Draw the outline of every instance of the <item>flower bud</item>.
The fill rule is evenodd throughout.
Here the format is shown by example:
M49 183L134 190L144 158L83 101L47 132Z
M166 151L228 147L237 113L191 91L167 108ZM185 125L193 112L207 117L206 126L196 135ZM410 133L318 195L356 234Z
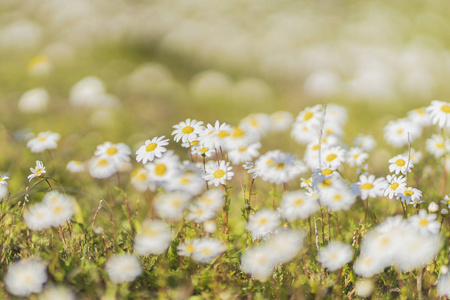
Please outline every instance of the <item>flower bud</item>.
M438 211L439 209L439 205L434 202L431 202L428 207L429 214L430 213L434 213Z

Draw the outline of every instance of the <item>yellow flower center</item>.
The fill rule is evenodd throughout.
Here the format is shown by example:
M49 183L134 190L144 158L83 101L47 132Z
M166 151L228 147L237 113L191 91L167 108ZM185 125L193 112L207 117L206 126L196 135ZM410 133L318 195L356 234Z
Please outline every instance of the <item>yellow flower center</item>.
M259 223L261 224L259 225L263 225L266 224L268 220L266 218L262 218L263 219L260 219Z
M109 155L113 155L117 153L117 148L115 147L111 147L107 149L106 153Z
M444 149L445 146L444 143L441 142L437 142L435 146L436 146L436 148L440 149Z
M396 182L392 183L390 186L391 190L396 190L399 186L400 185Z
M333 200L337 202L340 202L342 199L341 195L337 194L335 196L334 194Z
M319 145L314 145L312 148L312 150L317 151L319 149Z
M213 174L214 177L217 178L221 178L225 175L225 171L221 170L216 170Z
M353 157L355 159L357 159L359 156L359 154L354 154Z
M398 129L397 132L397 134L402 134L403 132L403 130L402 129Z
M425 110L421 108L417 109L416 110L417 113L422 115L425 114Z
M309 184L311 183L311 179L306 179L305 181L304 179L304 184L310 185Z
M402 159L397 159L395 163L396 165L400 167L404 166L406 162Z
M314 115L313 113L308 111L309 112L305 112L304 117L303 117L305 121L307 121L311 119Z
M210 255L212 253L211 249L207 248L205 248L201 250L202 254L206 255Z
M179 200L175 199L176 200L172 200L171 205L174 207L179 207L181 203Z
M194 247L191 245L187 245L186 247L186 251L190 253L193 253L194 251Z
M40 137L39 140L41 142L43 142L48 138L44 136L45 137Z
M334 131L330 128L327 128L325 132L328 134L332 134L333 132Z
M61 212L62 211L62 207L60 205L57 205L53 206L53 210L52 208L53 213L57 214Z
M412 196L414 194L413 191L409 190L406 190L402 193L406 196Z
M285 164L283 163L278 163L276 166L277 169L283 169L285 166Z
M247 149L247 147L241 147L237 149L239 150L237 151L241 152L245 152Z
M369 190L373 188L373 185L370 183L365 183L361 185L360 188L361 189L365 190Z
M257 127L259 124L259 120L255 117L251 117L250 119L250 123L253 127Z
M163 164L157 164L155 168L155 174L159 176L161 176L165 174L167 170L167 167Z
M100 166L104 166L108 164L107 160L106 159L102 159L98 161L97 165ZM38 172L40 175L41 170L39 170Z
M190 134L194 132L194 128L190 126L186 126L182 129L182 133L186 134Z
M203 147L203 148L200 149L200 152L204 153L208 152L208 149Z
M298 199L294 202L294 206L299 206L303 204L303 200L302 199Z
M234 138L238 138L244 136L245 134L245 133L242 129L238 128L235 128L232 133L232 137Z
M337 155L335 154L329 154L326 158L327 161L330 162L337 158Z
M181 179L181 183L183 184L187 184L191 182L190 181L189 179L184 177L184 178Z
M271 159L269 159L266 163L267 165L272 166L274 165L274 161Z
M218 132L217 136L220 138L225 138L229 136L229 133L227 131L223 130L222 130Z
M419 221L419 225L424 227L428 225L429 223L430 222L426 219L422 219Z
M157 146L157 143L151 142L153 143L149 143L146 147L146 152L150 152L155 150Z
M332 183L332 181L328 178L324 180L321 182L322 187L326 187L325 188L331 185Z
M328 168L321 170L321 174L324 175L330 175L334 172L330 169Z
M200 141L192 141L191 144L193 146L197 145L199 142Z
M450 113L450 105L449 105L446 104L442 106L441 109L444 113Z
M146 173L142 172L137 176L137 179L140 181L144 181L148 178L147 177Z
M28 67L28 69L32 69L33 68L37 65L42 63L46 63L48 62L48 58L47 57L43 55L40 55L35 57L29 62Z

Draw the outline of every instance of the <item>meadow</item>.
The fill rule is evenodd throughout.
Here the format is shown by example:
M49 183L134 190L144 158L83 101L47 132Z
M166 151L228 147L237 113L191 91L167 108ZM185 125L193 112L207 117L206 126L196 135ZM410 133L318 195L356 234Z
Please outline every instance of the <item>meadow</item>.
M162 0L151 4L116 1L110 6L100 1L91 4L84 0L66 7L53 2L39 5L31 1L4 1L0 18L0 154L0 299L28 298L33 299L320 299L349 298L388 299L445 299L450 294L448 213L450 198L448 186L450 107L447 79L449 57L443 37L447 4L412 5L400 4L385 6L372 1L363 4L321 5L306 1L298 6L288 1L258 5L250 3L245 11L234 1L218 7L201 1L167 7ZM375 20L383 20L395 29L386 35ZM425 21L432 16L437 17L442 28ZM364 29L376 38L367 43ZM333 14L349 18L344 22ZM261 21L261 28L249 26ZM300 25L304 31L290 30Z

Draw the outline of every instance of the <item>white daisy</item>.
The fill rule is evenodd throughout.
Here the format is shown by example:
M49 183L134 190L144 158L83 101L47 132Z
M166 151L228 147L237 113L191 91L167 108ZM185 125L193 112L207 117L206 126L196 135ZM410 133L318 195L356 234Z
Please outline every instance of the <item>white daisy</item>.
M426 149L437 158L442 157L449 151L450 147L450 141L449 139L445 139L442 135L433 134L431 138L426 140Z
M67 196L56 191L51 191L45 195L41 203L46 206L50 213L49 220L49 225L56 227L63 225L66 221L72 217L74 213L73 206L73 199Z
M292 125L294 117L291 113L284 111L279 111L270 115L271 125L270 129L273 131L284 131L288 129Z
M397 174L401 173L405 175L407 172L411 172L411 170L414 166L413 162L410 160L408 156L402 155L398 155L389 160L390 165L389 166L389 170L392 174L394 171L396 175Z
M147 170L143 168L139 168L132 171L130 180L132 184L139 192L143 192L149 189L150 181L149 177L148 170Z
M376 142L374 138L370 135L365 135L359 134L355 139L353 143L354 146L361 148L365 151L368 152L372 151L375 146L376 146Z
M187 220L192 221L196 223L202 223L215 217L215 212L201 205L191 205L189 208L189 212L187 215Z
M353 251L350 245L344 244L338 241L333 241L325 248L320 250L318 254L318 261L326 268L331 271L334 271L344 266L344 265L352 260Z
M5 181L9 179L9 177L3 174L0 174L0 185L4 185L6 186L9 184L7 183L9 182Z
M438 234L440 229L440 224L436 219L437 215L435 214L427 214L426 210L422 209L421 209L417 215L413 215L408 218L409 224L421 234L424 235L434 234Z
M165 252L168 248L172 239L170 228L163 222L159 220L145 220L141 227L140 233L135 237L134 244L134 249L138 255L144 256L152 254L155 255L159 255Z
M204 145L200 144L197 144L191 148L191 153L195 155L200 155L206 157L211 157L214 152L215 154L215 149L213 148L209 148Z
M296 168L298 165L298 161L292 154L284 153L278 150L274 150L266 153L258 158L255 163L255 167L256 171L262 180L272 183L278 184L287 182L300 174L307 170L304 168Z
M420 125L421 126L427 126L431 124L431 119L429 114L426 110L426 108L419 108L408 112L408 118L414 122L415 123Z
M137 277L141 275L143 272L139 259L132 255L128 254L121 254L112 256L108 259L105 265L105 269L109 277L113 283L118 284L134 281Z
M189 119L187 119L187 120L178 124L172 127L176 129L172 132L172 135L175 135L174 140L177 142L182 141L183 143L187 142L191 142L197 139L204 129L203 122Z
M260 136L265 135L268 131L270 128L271 122L269 116L266 114L251 114L245 118L240 121L239 127L245 130L247 130L251 132Z
M180 164L178 156L173 153L173 151L168 151L164 156L160 158L156 158L153 162L146 164L145 167L149 172L150 180L159 183L163 183L178 175L180 172Z
M24 219L26 224L29 229L34 230L42 230L51 227L51 223L52 221L51 217L51 213L47 205L42 203L38 203L28 207L24 212Z
M209 185L219 186L220 185L225 185L227 181L231 180L234 175L234 171L233 173L229 162L227 162L222 160L218 163L211 161L206 165L206 172L203 176L203 179L207 181Z
M69 161L66 167L66 169L72 173L77 173L84 172L85 170L85 166L82 162L73 160L71 161Z
M312 198L308 196L302 191L295 191L291 192L286 192L283 197L280 207L281 207L281 215L289 221L292 221L299 218L303 219L307 218L312 214L319 210L319 204L317 200Z
M450 127L450 103L442 101L437 100L433 100L430 105L426 109L426 110L429 114L431 118L432 124L437 125L442 128L445 127Z
M261 209L253 214L250 219L247 225L247 229L251 235L253 240L256 240L260 238L264 238L278 228L280 224L280 218L278 213L272 210L268 209Z
M328 207L331 211L348 210L353 204L356 200L356 195L348 189L346 185L342 184L343 185L338 185L340 187L336 187L337 185L333 185L327 189L321 190L320 195L321 202Z
M160 136L162 137L156 137L150 140L146 140L146 141L136 152L136 161L145 164L150 161L153 161L155 157L158 158L162 157L163 153L164 153L168 150L164 147L169 144L169 139L165 139L164 140L165 136Z
M45 168L42 162L40 161L36 161L36 167L34 168L30 168L30 170L32 174L27 177L30 182L33 178L42 177L46 172Z
M75 300L76 298L74 294L70 289L66 287L61 285L57 286L50 285L46 285L46 286L42 294L39 295L39 299L42 300Z
M192 258L196 261L202 263L210 263L217 257L227 249L220 240L211 238L204 238L194 241L195 246L194 247L194 251L192 254Z
M407 145L409 141L411 142L421 134L421 127L415 123L407 119L400 119L396 121L390 121L384 129L385 132L384 137L387 142L392 145L396 147Z
M216 212L222 208L223 207L224 199L223 192L219 189L210 189L204 193L198 198L197 202L203 207L211 211Z
M396 197L398 193L406 187L406 180L403 176L389 175L386 178L388 183L384 191L383 195L389 197L389 199L391 199L395 196Z
M248 161L250 161L259 156L259 151L257 150L261 147L261 143L256 143L250 145L237 148L233 150L230 150L228 154L230 159L233 164L239 164Z
M89 172L91 176L95 178L102 179L108 178L110 177L117 172L117 166L114 160L109 156L102 156L98 157L94 157L89 161L88 166Z
M193 195L196 195L200 194L204 187L205 183L201 176L195 173L186 173L184 174L182 173L177 176L173 178L166 182L164 186L167 191L178 191L186 193Z
M274 257L273 253L273 249L264 245L261 245L250 248L242 255L241 262L241 270L245 273L250 274L252 277L261 281L265 281L269 276L271 276L277 263Z
M57 142L59 141L60 135L56 133L50 132L52 131L48 131L46 132L42 132L40 133L35 137L29 140L27 144L27 147L31 149L31 152L36 152L34 153L43 152L44 150L51 149L56 149L57 147Z
M24 297L28 296L33 293L42 293L43 285L48 279L46 263L36 258L30 258L28 259L24 259L10 265L9 266L4 279L5 286L8 291L15 296Z
M338 146L334 147L324 148L321 154L322 156L322 163L324 166L335 170L339 168L341 164L345 161L345 155L346 153L344 149Z
M183 217L184 211L188 204L191 198L191 195L177 192L162 194L157 195L154 200L154 205L157 212L159 216L165 219L172 220L179 220Z
M117 168L124 162L129 162L130 160L131 151L130 147L123 143L114 144L110 142L106 142L98 146L93 156L100 157L107 157L111 159Z
M397 192L396 196L403 202L407 204L415 204L421 200L422 196L422 192L419 190L415 188L409 187L405 187Z
M355 194L360 195L361 199L364 200L368 198L374 198L380 196L382 196L387 183L385 179L380 177L376 179L374 175L361 175L359 178L359 182L351 185L352 190Z
M363 165L366 160L367 160L369 156L367 152L364 152L363 148L356 147L352 147L347 153L347 158L346 160L349 165L349 166L353 167L355 166L359 166Z
M232 130L231 126L225 123L220 124L217 120L214 125L207 124L207 126L200 135L200 143L205 146L209 148L214 148L218 149L221 147L225 147Z

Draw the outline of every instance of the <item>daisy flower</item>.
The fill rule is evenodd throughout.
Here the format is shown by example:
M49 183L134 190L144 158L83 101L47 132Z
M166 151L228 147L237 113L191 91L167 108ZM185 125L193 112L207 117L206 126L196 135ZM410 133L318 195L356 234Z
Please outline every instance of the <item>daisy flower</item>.
M341 164L345 161L345 154L346 154L344 149L338 146L334 147L332 147L323 149L322 154L322 164L327 167L335 170L339 168Z
M199 140L200 138L200 143L209 148L216 148L225 147L232 130L231 126L225 123L219 124L221 123L217 120L214 125L207 124L207 126L200 135Z
M223 192L219 189L209 189L209 190L205 192L202 196L198 198L197 202L203 207L211 211L217 212L218 211L223 207L224 199Z
M48 206L42 203L38 203L28 207L24 212L24 219L26 224L29 229L34 230L42 230L51 227L51 222L52 222L50 210L49 210Z
M331 271L334 271L344 266L344 265L352 260L353 251L350 245L344 244L337 241L333 241L325 248L320 250L318 254L318 261L326 268Z
M445 195L444 198L444 200L441 200L441 204L442 202L443 204L448 206L449 209L450 207L450 197L449 195Z
M308 124L319 125L322 117L322 106L323 105L319 104L312 107L308 107L304 109L304 110L300 112L295 121L297 123L304 123Z
M198 240L187 240L183 243L179 244L177 249L178 251L178 255L181 256L185 256L189 257L192 256L192 255L196 249L197 243L198 245Z
M143 272L139 259L132 255L128 254L121 254L112 256L108 259L105 265L105 269L109 277L113 283L118 284L134 281L137 277L141 275Z
M450 140L446 139L441 135L433 134L431 138L426 140L426 147L427 151L428 151L437 158L444 156L448 151L450 148Z
M59 134L48 131L46 132L42 132L40 133L35 137L29 140L27 144L27 147L31 149L31 152L38 153L48 149L56 149L57 147L57 143L60 137L60 135Z
M421 126L427 126L431 124L430 120L430 116L426 110L426 108L419 108L411 111L407 114L409 119L413 121L415 123L420 125Z
M205 146L202 144L197 144L191 148L191 153L196 155L200 155L204 157L211 157L213 153L215 153L216 152L214 148L209 148Z
M313 122L309 123L301 122L295 122L293 125L291 132L291 136L295 139L294 140L300 144L307 144L315 141L320 134L320 125L319 127L320 121L319 123Z
M42 294L39 295L39 300L62 300L60 299L69 300L76 300L76 298L73 292L68 288L64 286L58 285L60 286L47 285L46 286Z
M144 256L152 254L153 255L159 255L165 252L168 248L172 239L172 237L170 229L163 221L154 219L156 220L145 220L141 227L141 232L135 237L134 242L134 249L138 255Z
M146 141L136 152L136 161L145 164L150 161L153 161L155 157L159 158L168 150L164 147L169 144L169 139L165 139L164 140L165 136L160 136L162 137L156 137L151 140L146 140Z
M171 192L173 193L161 194L157 195L154 200L154 206L159 216L165 219L172 220L179 220L183 217L184 211L188 204L191 198L191 195L183 193L175 192Z
M417 151L412 148L407 152L402 155L408 156L410 157L410 161L415 164L419 163L419 162L422 157L422 153L419 151Z
M187 119L187 120L178 124L173 126L174 130L171 135L175 135L174 140L177 142L182 141L183 143L187 142L191 142L197 139L204 129L203 122L189 119Z
M131 183L139 192L143 192L147 190L149 188L150 182L149 175L147 170L143 168L138 168L131 173L131 177L130 179Z
M430 105L426 109L426 110L429 114L430 115L432 124L437 125L442 128L445 127L450 127L450 103L442 101L437 100L433 100Z
M188 213L186 218L190 221L194 221L196 223L202 223L215 217L215 212L211 210L210 210L206 207L201 206L203 205L191 205L189 208L189 213Z
M330 188L323 190L321 190L320 195L321 202L328 207L331 211L348 210L353 204L356 200L356 196L348 189L346 185L342 184L339 188L334 185Z
M49 218L49 225L56 227L63 225L66 221L72 217L74 213L73 206L73 199L67 196L56 191L51 191L45 195L41 203L46 206L50 213Z
M361 148L365 151L368 152L372 151L375 146L376 146L376 142L374 138L370 135L365 135L359 134L355 139L353 143L354 146Z
M291 229L289 228L285 228L277 231L266 240L264 244L270 249L271 249L274 260L277 264L287 263L295 257L301 249L303 245L303 241L306 235L305 231Z
M269 116L266 114L251 114L245 118L240 121L239 127L245 130L247 130L251 132L260 136L265 135L268 131L270 129L271 123Z
M433 259L438 253L441 248L440 238L438 234L430 234L430 232L423 234L414 234L415 231L412 231L412 233L407 235L402 239L402 250L398 253L402 253L396 257L395 263L400 271L407 271L415 269L430 263Z
M93 156L100 157L107 157L111 159L118 168L124 162L129 162L130 160L131 151L130 147L123 143L114 144L110 142L106 142L98 146Z
M270 129L273 131L284 131L288 129L292 125L294 117L291 113L284 111L279 111L270 115L271 124Z
M244 273L249 274L254 278L264 282L269 276L271 276L277 263L274 258L273 253L273 249L264 245L259 246L251 247L242 255L241 262L241 269Z
M406 203L407 204L415 204L421 200L422 196L422 192L419 190L415 188L410 187L406 187L400 190L399 190L397 194L396 195L401 201Z
M372 253L368 254L363 253L365 254L360 254L360 255L354 264L353 267L354 272L357 274L367 278L382 272L386 266L382 263L380 263L379 257L380 256Z
M221 160L218 164L212 161L208 162L206 166L206 172L203 176L203 179L207 181L209 185L213 185L217 187L217 186L226 184L226 181L231 180L234 175L232 171L232 166L231 168L230 163L223 160Z
M258 176L260 176L262 180L272 183L278 184L287 182L300 174L306 170L303 168L298 169L296 168L298 160L292 155L287 153L284 153L278 150L274 150L266 153L258 158L255 163L255 169L257 170Z
M251 162L245 162L243 166L246 171L247 169L247 173L250 174L252 174L252 178L254 179L258 177L258 173L255 167L255 163Z
M230 150L228 154L230 159L233 164L239 164L247 161L251 161L254 158L258 157L259 153L258 149L261 147L261 143L257 143L237 148L233 150Z
M178 191L186 193L193 195L197 195L200 194L204 187L205 183L201 176L195 173L186 173L184 174L180 174L174 178L168 181L164 185L167 191Z
M389 175L386 177L388 184L385 189L383 195L389 197L389 199L392 199L395 195L396 197L398 192L406 188L406 180L403 176Z
M361 175L359 178L359 182L351 185L352 190L355 194L360 195L361 199L364 200L368 198L374 198L380 196L382 196L387 183L385 179L380 177L375 179L375 175Z
M239 127L232 127L229 135L226 139L226 141L227 149L232 150L250 145L250 144L257 143L259 140L259 136L248 130L243 129Z
M412 161L410 161L409 157L405 155L398 155L389 160L390 166L389 165L389 170L392 174L394 171L396 175L397 174L401 173L405 175L407 172L411 172L411 170L414 166Z
M164 156L160 158L156 158L153 162L146 164L145 167L149 172L149 176L150 180L159 183L163 183L178 175L180 172L180 164L179 159L177 155L175 155L173 151L168 151Z
M366 160L367 160L369 156L367 152L366 152L361 148L357 147L353 147L347 152L347 156L346 161L351 167L363 165Z
M437 287L438 295L438 296L442 297L445 296L450 296L450 274L446 274L440 277Z
M196 261L202 263L210 263L217 257L227 249L220 240L211 238L202 238L204 239L199 239L194 242L195 246L192 254L192 258Z
M101 156L99 157L94 157L89 161L88 166L89 172L91 176L95 178L102 179L108 178L110 177L117 172L117 166L113 159L111 157L107 156Z
M41 88L36 88L38 89L33 89L26 92L22 95L19 101L18 106L19 110L24 113L40 113L46 111L49 103L49 94L45 89Z
M312 186L312 179L311 177L309 178L301 178L300 187L305 188L309 188L307 187L311 188Z
M0 185L4 185L6 186L9 184L7 183L9 182L5 181L9 179L9 177L3 174L0 174Z
M413 215L408 218L409 224L416 229L419 233L423 235L434 234L439 234L440 224L436 219L437 215L435 214L427 214L426 210L422 209L421 209L417 215Z
M78 173L83 172L85 171L85 167L83 163L79 161L71 160L73 161L69 161L66 167L67 170L72 173Z
M292 221L299 218L304 219L308 217L315 212L319 210L319 204L317 200L312 198L308 196L302 191L295 191L291 192L286 192L283 197L280 207L281 207L281 214L287 221Z
M45 168L42 162L40 161L36 161L36 165L35 168L30 168L30 170L32 174L27 177L29 181L30 183L32 179L35 178L43 176L46 172Z
M28 259L24 259L10 265L9 266L4 278L4 282L8 291L15 296L24 297L31 295L33 293L41 293L43 289L43 285L48 279L46 263L36 258L30 258Z
M400 119L396 121L390 121L384 129L384 137L387 142L392 145L396 147L400 147L408 144L409 141L413 141L416 137L420 136L421 131L421 127L415 123L407 119ZM409 135L409 140L407 139Z
M280 218L278 213L272 210L268 209L261 209L252 215L247 225L247 230L251 233L253 241L265 237L271 233L277 228L279 227L280 223Z

